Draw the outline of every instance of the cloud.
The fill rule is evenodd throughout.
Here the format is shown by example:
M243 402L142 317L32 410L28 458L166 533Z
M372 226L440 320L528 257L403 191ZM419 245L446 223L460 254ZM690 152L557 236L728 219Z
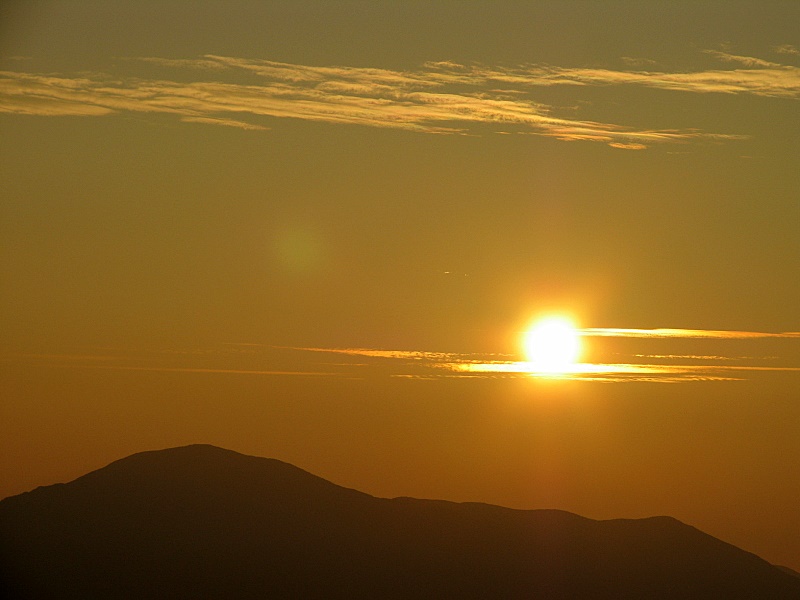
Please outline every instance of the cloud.
M181 118L181 122L191 122L207 124L213 124L239 128L247 130L258 130L262 131L270 129L269 128L262 126L232 119L228 119L205 117L185 116Z
M759 67L772 68L776 67L781 68L780 64L753 57L751 57L736 55L726 52L714 50L705 50L704 52L726 62L738 63L748 67L757 68Z
M352 376L345 372L289 369L233 368L229 367L203 366L196 367L170 364L153 364L154 357L150 351L144 356L139 352L129 352L111 355L39 353L0 353L0 361L31 361L35 364L55 368L157 372L248 375L328 377L347 378ZM216 350L160 350L155 354L180 355L203 355L214 356L220 353ZM147 364L136 364L144 360Z
M71 354L33 353L25 353L19 354L5 353L0 355L0 359L18 358L23 359L46 360L71 361L112 361L121 360L123 357L105 355Z
M680 355L672 354L635 354L634 356L638 358L674 359L710 360L719 360L728 361L732 360L752 358L753 357L730 357L714 355L688 355L684 354Z
M647 148L647 146L643 144L639 143L630 143L616 142L612 142L608 144L608 145L614 148L632 150L642 150Z
M757 373L800 373L800 366L773 366L765 363L763 357L679 354L634 354L634 359L646 359L639 363L576 363L561 373L539 372L535 364L515 359L513 355L477 352L465 353L364 348L293 347L256 344L225 344L226 351L211 350L169 351L169 355L203 355L203 363L186 364L184 356L176 365L174 356L165 361L163 357L143 356L137 353L126 355L56 354L21 354L0 356L0 360L22 360L57 368L213 374L308 377L360 379L370 372L385 376L427 380L466 378L518 379L522 378L611 383L635 382L674 383L696 381L740 381ZM718 339L789 338L800 339L800 332L773 333L682 329L649 329L594 328L582 330L582 335L591 335L642 338L709 338ZM323 369L309 367L309 359L300 355L287 355L285 351L337 354L355 358L325 363ZM245 355L232 364L229 347L246 349ZM224 362L218 365L208 359L221 357ZM276 361L280 368L269 368L269 361ZM259 355L255 363L252 351Z
M299 347L292 347L286 349L315 352L323 352L343 354L355 356L361 356L413 360L467 360L470 355L465 354L434 352L397 350L368 349L362 348L321 348L311 347L307 348Z
M257 121L263 118L286 118L433 133L469 133L482 126L496 132L516 131L568 141L598 141L619 149L642 150L654 144L744 139L742 135L707 132L696 129L641 129L614 123L559 117L551 107L536 101L530 95L540 86L637 86L696 93L745 93L762 96L800 98L800 69L720 51L706 51L720 60L749 68L682 73L637 70L631 71L530 65L511 68L460 64L450 61L429 62L414 71L347 66L316 66L212 55L191 59L170 59L154 57L120 60L121 67L137 62L148 64L161 77L146 79L130 75L84 74L74 76L0 71L0 112L45 116L101 116L129 112L172 115L182 121L257 130L268 129Z
M650 59L634 57L622 56L621 59L626 65L640 67L649 65L653 65L657 64L656 61Z
M773 49L776 53L783 54L796 55L800 55L800 51L794 46L790 44L785 44L773 47Z
M723 339L747 339L770 338L800 338L800 332L782 332L778 333L720 330L674 329L669 328L649 329L603 328L587 328L580 330L581 335L588 337L617 337L650 338Z
M665 90L696 93L750 94L767 97L800 98L800 68L772 63L753 58L735 56L717 52L717 56L725 56L729 62L743 62L759 68L724 70L712 70L684 73L671 73L656 71L619 71L606 69L586 68L532 67L516 71L510 76L518 83L531 86L571 85L586 86L634 85Z
M764 365L763 358L736 356L680 354L635 354L637 359L656 359L663 361L656 365L646 361L639 363L575 363L561 373L540 372L534 363L517 360L510 354L452 353L411 350L396 350L357 348L325 348L311 347L290 349L313 352L330 352L356 356L374 357L389 360L389 376L425 380L448 378L529 378L611 383L634 382L674 383L696 381L742 381L750 374L787 372L800 373L800 367ZM581 330L582 335L645 338L709 338L718 339L793 338L800 339L800 332L775 333L684 329L649 329L594 328ZM687 360L703 362L700 364L684 364Z
M252 375L271 376L326 377L342 377L347 375L342 373L334 372L271 370L245 369L207 368L144 366L116 365L112 366L104 365L78 365L79 368L114 370L155 372L186 373L217 374Z

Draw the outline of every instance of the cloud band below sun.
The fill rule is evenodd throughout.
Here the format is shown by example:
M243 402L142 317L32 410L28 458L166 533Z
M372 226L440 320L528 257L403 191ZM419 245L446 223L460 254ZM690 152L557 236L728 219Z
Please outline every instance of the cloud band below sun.
M393 376L414 377L429 379L440 377L528 377L569 380L614 382L637 381L662 382L701 381L732 381L744 379L748 372L800 372L800 367L764 364L765 358L737 356L686 354L634 354L629 357L633 361L624 363L600 363L576 362L555 373L543 371L535 363L517 360L510 354L453 353L359 348L294 348L301 351L324 352L379 359L389 359L404 366L394 370L413 369L416 373L393 373ZM800 332L784 332L780 333L722 330L674 329L586 328L577 331L583 337L616 337L644 339L697 339L720 340L800 339ZM649 358L649 362L634 362L638 360ZM653 364L652 359L658 360L662 364ZM701 364L685 364L688 361Z
M707 381L738 381L777 373L800 374L800 366L796 366L800 353L793 343L780 345L783 349L793 353L794 357L741 355L743 341L737 344L737 353L726 353L724 346L732 341L783 340L800 340L800 332L766 332L684 329L585 328L577 331L581 336L602 338L615 337L639 339L635 344L656 344L663 347L670 339L716 340L717 352L713 354L693 354L629 350L630 354L617 356L618 362L576 362L554 372L544 372L537 363L521 360L516 353L478 352L451 352L370 348L278 346L260 343L228 343L216 349L172 350L127 353L21 354L0 355L0 362L19 361L40 366L64 369L91 369L171 373L184 375L299 377L354 379L385 377L427 380L462 378L514 379L523 378L610 383L633 382L671 383ZM323 355L339 355L335 361L325 359Z

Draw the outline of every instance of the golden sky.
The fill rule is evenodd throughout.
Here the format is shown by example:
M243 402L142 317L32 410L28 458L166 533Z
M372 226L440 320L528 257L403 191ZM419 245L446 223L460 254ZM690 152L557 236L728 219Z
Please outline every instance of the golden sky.
M74 1L5 2L0 9L0 385L0 497L71 478L136 451L202 441L288 461L329 479L374 494L475 500L522 508L560 508L598 519L668 514L775 562L800 569L800 341L800 4L793 2L491 1ZM560 374L536 372L520 341L532 321L547 314L571 317L582 347L579 361Z

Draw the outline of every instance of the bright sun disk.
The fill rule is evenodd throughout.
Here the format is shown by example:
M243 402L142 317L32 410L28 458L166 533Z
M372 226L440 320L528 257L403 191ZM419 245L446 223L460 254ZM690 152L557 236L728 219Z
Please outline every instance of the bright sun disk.
M555 316L545 318L537 322L524 334L523 343L524 350L533 372L537 372L557 374L570 372L578 359L580 352L580 334L572 322L566 317Z

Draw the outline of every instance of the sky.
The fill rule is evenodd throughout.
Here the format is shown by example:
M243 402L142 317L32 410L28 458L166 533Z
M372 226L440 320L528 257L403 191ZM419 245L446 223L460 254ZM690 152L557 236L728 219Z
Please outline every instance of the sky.
M601 519L670 515L778 564L800 570L800 191L800 4L792 1L310 1L75 1L3 2L0 17L0 497L71 479L136 451L209 442L241 452L285 460L332 481L373 494L487 502L517 508L558 508ZM555 372L540 369L524 350L525 331L547 315L569 318L581 350L577 361Z

